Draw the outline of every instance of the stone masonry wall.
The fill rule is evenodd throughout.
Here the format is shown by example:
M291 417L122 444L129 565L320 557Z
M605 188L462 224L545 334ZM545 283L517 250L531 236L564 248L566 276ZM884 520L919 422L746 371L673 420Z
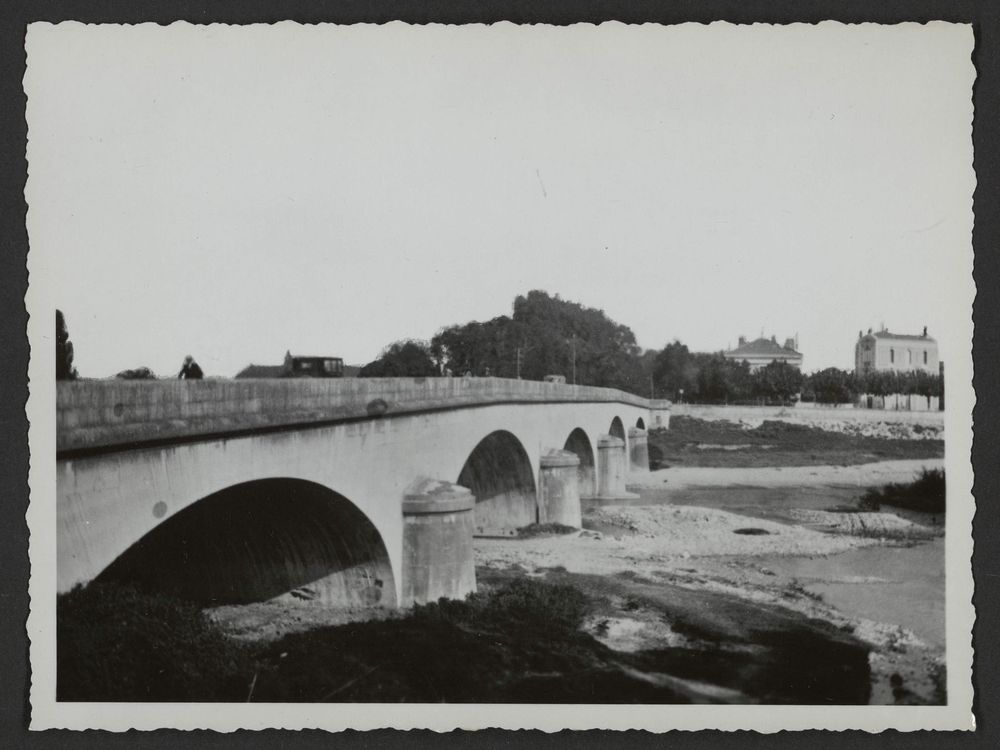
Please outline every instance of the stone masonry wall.
M112 380L64 382L57 383L57 452L74 451L190 437L235 433L445 409L507 403L616 402L648 409L648 400L613 389L498 378L441 378L382 378L162 381L128 381Z

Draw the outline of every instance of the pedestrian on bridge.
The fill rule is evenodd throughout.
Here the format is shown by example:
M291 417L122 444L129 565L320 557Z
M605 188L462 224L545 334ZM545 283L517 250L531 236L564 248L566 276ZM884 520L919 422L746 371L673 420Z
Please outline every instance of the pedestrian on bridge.
M180 371L178 375L178 379L195 380L203 379L203 372L199 365L196 363L191 355L187 355Z

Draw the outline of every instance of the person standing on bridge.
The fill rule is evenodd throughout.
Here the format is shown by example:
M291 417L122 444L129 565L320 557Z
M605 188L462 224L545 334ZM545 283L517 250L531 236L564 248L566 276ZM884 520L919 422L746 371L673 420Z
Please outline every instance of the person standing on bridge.
M180 371L178 375L178 379L195 380L203 379L203 372L199 365L196 363L191 355L187 355Z

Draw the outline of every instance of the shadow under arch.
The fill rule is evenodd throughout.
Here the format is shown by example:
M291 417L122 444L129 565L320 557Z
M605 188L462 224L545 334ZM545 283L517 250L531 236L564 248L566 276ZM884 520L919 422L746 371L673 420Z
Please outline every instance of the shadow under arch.
M477 536L510 536L515 534L517 529L535 523L537 519L537 505L534 475L528 454L516 436L504 429L489 434L478 443L467 458L456 483L469 489L476 498L474 532Z
M564 445L564 450L573 452L579 458L578 475L579 494L582 499L596 496L597 492L594 452L589 439L584 430L580 428L575 428L568 437Z
M636 422L635 426L639 429L646 429L646 426L644 421L642 417L639 417Z
M627 443L625 429L622 420L616 415L612 420L608 432L608 434L621 439Z
M347 498L321 485L300 479L274 478L237 484L205 497L173 515L136 542L97 577L99 581L129 582L145 589L167 593L205 605L240 604L277 599L290 601L313 600L335 606L395 606L396 599L393 573L384 542L369 518Z

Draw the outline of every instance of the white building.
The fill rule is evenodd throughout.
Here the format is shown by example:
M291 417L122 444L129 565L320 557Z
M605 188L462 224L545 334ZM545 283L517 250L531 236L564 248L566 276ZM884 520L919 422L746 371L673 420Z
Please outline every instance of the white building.
M727 359L737 362L747 361L750 366L751 371L756 371L775 361L784 362L797 369L802 369L803 355L797 351L797 337L786 339L784 345L778 344L775 335L768 339L762 337L748 342L745 337L740 336L738 348L723 352L723 356Z
M860 333L855 348L855 371L857 375L880 371L908 372L921 370L931 374L939 374L939 360L937 342L928 336L926 326L921 335L897 334L890 332L883 327L880 331L874 332L870 328L867 334Z

